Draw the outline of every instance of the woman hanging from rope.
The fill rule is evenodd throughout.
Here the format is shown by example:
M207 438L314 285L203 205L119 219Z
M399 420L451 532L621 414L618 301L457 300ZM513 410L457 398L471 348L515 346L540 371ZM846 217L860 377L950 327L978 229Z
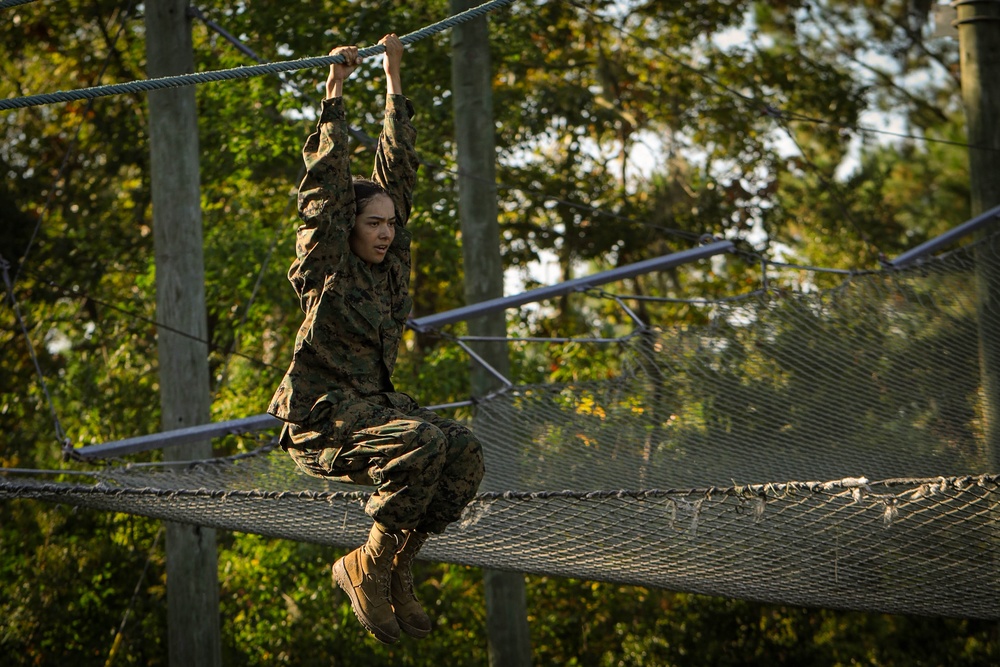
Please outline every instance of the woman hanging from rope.
M404 44L392 33L379 42L385 46L383 66L387 79L385 114L371 179L351 178L343 84L359 63L357 47L341 46L330 52L344 56L344 63L331 65L317 130L307 139L303 151L307 173L299 187L298 204L302 224L297 231L296 255L288 274L305 316L297 335L292 361L267 410L285 422L279 441L300 468L309 474L376 486L364 510L375 521L365 544L333 563L333 579L349 596L357 618L380 642L395 643L403 632L416 637L426 636L433 624L415 596L410 565L429 534L438 533L457 520L478 489L484 470L481 444L467 428L420 407L411 397L394 389L391 379L404 324L413 303L408 294L411 234L405 227L410 213L417 165L411 103L403 96L400 71Z

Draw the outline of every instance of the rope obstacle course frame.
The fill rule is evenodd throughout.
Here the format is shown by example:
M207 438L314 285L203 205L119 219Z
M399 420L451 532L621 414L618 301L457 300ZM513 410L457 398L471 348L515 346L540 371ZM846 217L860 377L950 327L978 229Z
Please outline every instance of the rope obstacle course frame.
M717 330L666 333L654 326L640 326L638 334L619 344L634 365L629 375L606 386L513 387L478 403L497 469L454 532L427 545L427 555L442 560L496 568L598 579L786 603L906 613L1000 618L997 553L998 477L991 471L945 467L938 451L917 462L896 451L875 460L862 442L852 461L849 445L838 452L844 458L815 468L833 481L726 483L727 476L740 470L739 479L813 479L804 468L783 470L771 460L747 461L722 469L742 449L750 457L778 459L779 445L744 441L749 428L720 446L703 439L697 460L666 433L665 422L621 412L634 395L654 402L639 405L658 415L679 406L656 403L664 386L709 381L721 356L693 341L721 337ZM366 520L360 508L367 493L297 475L284 454L264 449L252 456L169 467L122 466L100 472L94 484L0 479L0 498L27 497L340 546L358 543ZM968 287L969 254L920 264L919 271L845 280L844 292L872 292L885 304L895 281L917 285L924 273L943 283ZM134 91L102 87L1 102L1 109L194 83L174 78L137 83ZM755 304L761 346L771 343L767 328L784 303L770 294ZM417 330L436 328L472 315L454 312L416 322ZM804 320L814 310L840 313L834 306L800 295L806 306L792 314ZM839 358L836 336L825 336L832 368L847 368L852 360ZM331 64L332 57L286 62L273 72ZM845 308L844 320L865 318L866 299ZM803 440L805 455L780 465L800 465L826 453L809 449ZM251 68L238 68L210 81L255 76ZM539 419L531 406L560 408L554 419ZM227 431L256 425L239 419L224 426ZM862 473L873 468L887 475L875 483ZM886 356L873 359L876 372L894 362ZM940 287L916 286L912 291L935 296ZM996 219L997 209L981 216L976 228ZM901 256L890 268L902 270L914 258ZM608 435L615 417L622 431ZM695 366L700 355L714 362ZM742 334L733 326L731 345Z
M979 261L1000 262L1000 234L914 266L846 277L843 286L815 295L765 290L737 303L706 303L714 315L710 325L680 329L639 322L632 333L611 341L623 358L621 375L600 381L513 385L477 401L476 425L487 454L487 478L461 521L426 546L428 558L475 566L632 584L777 603L921 615L1000 619L1000 481L975 438L956 450L947 430L965 408L962 401L924 390L944 386L954 370L976 362L975 303L969 288ZM31 498L346 548L363 538L369 520L362 510L369 491L300 474L285 453L268 445L246 455L209 461L163 464L120 464L86 475L88 482L51 480L11 471L0 480L0 498ZM956 316L964 323L959 336L950 335ZM733 385L734 372L741 373L746 386ZM601 294L620 303L630 296ZM950 346L927 332L942 332ZM732 359L751 355L735 367Z

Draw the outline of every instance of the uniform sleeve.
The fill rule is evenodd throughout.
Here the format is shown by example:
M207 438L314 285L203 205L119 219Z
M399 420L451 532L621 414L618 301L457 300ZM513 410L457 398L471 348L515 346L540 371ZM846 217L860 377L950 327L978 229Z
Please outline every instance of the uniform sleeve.
M387 99L383 127L377 147L373 179L384 187L391 197L396 210L397 224L401 227L405 227L411 211L413 190L415 185L418 162L415 150L416 131L410 120L412 113L412 105L404 95L388 95Z
M353 188L349 166L348 136L345 106L342 97L324 100L316 131L308 137L303 149L306 174L298 189L298 212L302 223L297 231L296 258L289 271L288 277L300 299L301 308L307 312L311 302L320 292L327 277L341 269L349 251L348 236L355 217Z

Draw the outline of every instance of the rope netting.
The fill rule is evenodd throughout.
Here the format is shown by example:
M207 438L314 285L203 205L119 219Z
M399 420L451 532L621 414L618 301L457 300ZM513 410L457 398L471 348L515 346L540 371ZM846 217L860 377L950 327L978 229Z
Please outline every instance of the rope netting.
M1000 313L986 311L979 290L1000 294L1000 284L978 285L1000 274L1000 237L996 236L911 268L850 276L836 289L789 291L772 287L739 299L703 304L705 324L683 326L655 318L661 304L646 302L641 311L650 322L613 343L621 371L602 381L520 384L478 400L474 425L486 448L487 478L461 521L428 542L422 554L430 559L493 568L624 583L789 604L910 614L1000 619L1000 498L997 453L988 447L979 366L980 324L997 323ZM52 482L38 475L0 477L0 498L33 498L341 547L362 543L370 522L362 510L370 489L300 475L285 453L265 445L250 455L181 465L126 464Z

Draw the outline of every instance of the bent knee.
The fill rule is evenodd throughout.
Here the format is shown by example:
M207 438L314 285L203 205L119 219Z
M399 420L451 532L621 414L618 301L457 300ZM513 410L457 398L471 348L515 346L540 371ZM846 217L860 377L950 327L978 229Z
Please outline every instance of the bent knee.
M456 457L458 465L462 470L461 475L477 488L485 473L485 466L483 449L480 441L470 432L468 438L464 439Z
M446 436L439 428L432 424L425 422L417 422L411 432L410 442L411 448L415 450L419 449L422 455L432 457L444 457L447 453L449 442Z

